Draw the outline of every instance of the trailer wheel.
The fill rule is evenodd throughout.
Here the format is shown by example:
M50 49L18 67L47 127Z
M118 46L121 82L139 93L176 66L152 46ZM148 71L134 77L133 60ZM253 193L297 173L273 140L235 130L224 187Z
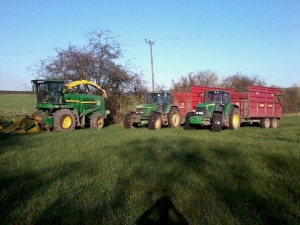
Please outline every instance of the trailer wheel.
M181 117L179 112L178 109L173 107L172 109L171 107L171 109L167 115L168 121L168 127L172 128L176 128L180 127L181 123Z
M125 117L124 122L124 127L128 129L134 128L135 126L134 122L133 124L134 117L137 115L133 112L130 112L132 113L128 113Z
M270 126L270 119L268 118L265 118L261 119L261 120L260 124L261 128L266 128L267 130Z
M211 131L216 132L220 132L222 128L222 113L216 112L214 112L212 117L211 124Z
M151 130L157 130L161 129L162 123L161 115L158 113L152 113L151 115L150 113L148 124L148 128Z
M229 129L236 130L238 130L240 127L240 113L238 108L233 107L230 111L229 114Z
M277 128L278 125L277 120L276 118L271 118L270 121L270 128Z
M75 130L76 122L76 116L73 111L72 111L68 109L63 109L56 111L53 115L53 128L54 130L63 131L68 131Z
M193 130L194 128L194 126L190 125L189 121L190 119L190 117L194 116L194 112L188 112L186 115L185 119L184 128L183 126L184 130Z
M102 129L104 125L104 119L102 115L98 113L96 113L92 115L90 121L90 128L95 129Z

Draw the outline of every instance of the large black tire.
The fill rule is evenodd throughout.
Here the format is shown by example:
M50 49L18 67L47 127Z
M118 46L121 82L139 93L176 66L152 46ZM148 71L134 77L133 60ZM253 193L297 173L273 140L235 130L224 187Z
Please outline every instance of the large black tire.
M178 110L178 109L173 107L172 109L171 107L171 109L167 115L168 121L168 127L172 128L176 128L180 127L181 123L181 116Z
M271 118L270 121L270 128L277 128L278 125L277 120L276 118Z
M214 112L212 116L211 125L211 131L216 132L220 132L222 128L222 113L216 112Z
M161 129L162 125L162 119L160 113L154 113L156 112L152 113L151 113L149 117L148 124L148 128L151 130L157 130Z
M92 115L90 119L90 128L95 129L102 129L104 125L104 119L102 115L98 113L96 113Z
M238 130L240 127L240 113L238 108L233 107L230 111L229 114L229 129L236 130Z
M124 121L124 126L126 129L130 129L136 127L133 122L133 117L137 116L136 115L134 112L130 112L132 113L129 113L125 116Z
M53 130L62 131L68 131L75 130L76 122L76 116L73 111L72 111L68 109L60 109L62 110L57 110L53 115Z
M186 115L185 119L184 128L183 126L184 130L193 130L194 128L194 126L190 125L189 121L190 119L190 117L194 116L194 112L188 112Z
M264 118L262 119L261 120L260 124L261 128L269 129L267 128L269 128L271 123L270 124L270 119L268 118Z

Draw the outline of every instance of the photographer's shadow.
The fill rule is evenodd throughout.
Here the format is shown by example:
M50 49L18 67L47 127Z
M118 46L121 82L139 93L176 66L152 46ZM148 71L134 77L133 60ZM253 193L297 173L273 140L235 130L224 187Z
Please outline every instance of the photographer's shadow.
M157 225L161 224L168 225L176 225L180 224L184 225L188 225L188 223L184 217L177 211L169 197L165 196L156 201L156 202L153 206L140 216L136 222L137 225Z

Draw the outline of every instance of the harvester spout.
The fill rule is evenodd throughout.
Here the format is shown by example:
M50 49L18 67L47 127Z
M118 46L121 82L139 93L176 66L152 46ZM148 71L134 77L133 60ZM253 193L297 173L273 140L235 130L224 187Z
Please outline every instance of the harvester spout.
M80 80L78 81L74 81L69 83L65 85L64 89L64 93L65 92L69 90L70 90L74 89L72 88L78 85L84 84L85 85L90 85L101 91L103 98L107 98L107 92L105 90L95 83L91 81L85 80Z

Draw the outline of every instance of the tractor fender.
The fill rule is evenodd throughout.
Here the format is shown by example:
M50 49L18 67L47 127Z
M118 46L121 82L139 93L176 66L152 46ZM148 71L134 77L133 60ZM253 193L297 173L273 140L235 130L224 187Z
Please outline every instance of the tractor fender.
M172 108L174 108L178 109L177 105L176 105L171 104L167 105L165 113L167 113L165 114L169 113Z
M235 108L239 109L239 107L235 104L230 103L226 105L223 115L224 121L224 125L227 126L228 126L229 122L229 114L232 109Z

